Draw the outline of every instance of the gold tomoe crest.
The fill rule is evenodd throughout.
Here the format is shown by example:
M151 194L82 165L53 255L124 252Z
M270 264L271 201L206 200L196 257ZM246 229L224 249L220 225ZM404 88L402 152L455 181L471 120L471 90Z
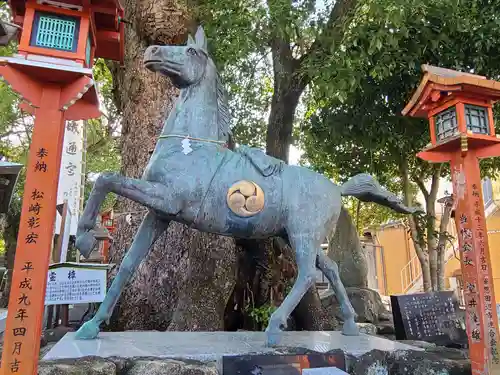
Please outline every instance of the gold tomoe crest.
M237 215L243 217L249 217L261 212L264 207L264 192L258 185L252 182L243 180L232 185L229 189L227 195L227 203L230 209Z

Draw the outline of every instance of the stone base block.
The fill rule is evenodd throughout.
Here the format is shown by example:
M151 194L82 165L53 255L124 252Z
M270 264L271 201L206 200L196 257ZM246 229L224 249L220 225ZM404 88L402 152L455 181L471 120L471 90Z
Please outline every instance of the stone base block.
M106 358L114 357L125 358L145 357L187 359L205 362L216 361L227 355L259 354L274 353L276 348L265 348L265 332L144 332L128 331L126 332L101 332L98 339L85 341L74 339L74 333L68 333L45 355L44 360L79 358L91 356ZM299 332L284 332L280 347L302 348L317 352L326 352L337 349L343 350L347 355L360 356L375 349L391 352L398 350L420 350L422 349L381 338L363 334L359 336L344 336L338 331L327 331L311 332L303 331Z
M99 339L91 341L76 341L73 333L69 333L45 355L39 366L39 375L74 375L78 374L93 375L223 375L221 364L222 356L262 354L279 355L300 355L321 352L330 352L340 349L345 353L348 375L371 375L375 374L398 375L418 375L441 374L470 375L470 361L464 357L449 358L435 348L430 352L417 347L387 340L383 338L366 335L355 337L347 337L338 332L284 332L281 347L267 349L264 345L265 334L260 332L123 332L121 333L102 333Z

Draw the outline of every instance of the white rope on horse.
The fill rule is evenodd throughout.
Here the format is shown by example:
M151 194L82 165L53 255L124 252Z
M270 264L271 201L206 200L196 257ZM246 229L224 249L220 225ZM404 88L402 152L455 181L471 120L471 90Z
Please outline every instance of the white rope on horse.
M168 135L161 135L157 138L161 139L172 138L176 138L187 139L195 141L212 143L221 144L223 145L227 143L224 141L213 140L209 139L197 138L184 135L170 134Z

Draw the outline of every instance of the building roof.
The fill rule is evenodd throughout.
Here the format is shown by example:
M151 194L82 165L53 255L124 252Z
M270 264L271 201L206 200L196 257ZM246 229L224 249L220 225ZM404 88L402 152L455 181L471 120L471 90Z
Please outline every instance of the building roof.
M490 100L495 101L500 99L500 82L486 79L486 77L469 73L442 68L424 64L422 65L423 77L417 89L401 114L417 117L425 117L427 113L427 105L436 102L440 97L440 94L436 97L432 94L436 92L441 92L441 95L449 95L456 92L468 92L475 93Z
M399 220L390 220L386 222L383 224L376 225L372 225L368 227L363 229L363 234L370 233L372 236L373 232L375 232L391 228L395 228L406 225L404 220L403 220L397 219Z
M0 160L0 175L9 174L15 174L17 175L23 166L23 164L10 162Z

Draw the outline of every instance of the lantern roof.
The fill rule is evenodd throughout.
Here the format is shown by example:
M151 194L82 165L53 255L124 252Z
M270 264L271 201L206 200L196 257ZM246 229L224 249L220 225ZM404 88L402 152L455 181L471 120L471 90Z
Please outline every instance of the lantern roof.
M500 82L489 80L483 76L433 66L424 64L422 65L423 77L417 89L408 103L401 113L405 116L407 115L415 117L427 117L427 113L435 107L436 103L441 103L458 95L466 96L491 102L500 101Z
M92 29L95 38L96 46L95 57L113 60L123 62L124 46L124 25L122 21L124 16L124 9L119 0L64 0L60 1L48 0L37 0L36 2L44 5L53 6L57 8L76 10L90 9ZM30 0L8 0L9 5L12 13L12 22L17 25L22 27L26 10L26 3Z

